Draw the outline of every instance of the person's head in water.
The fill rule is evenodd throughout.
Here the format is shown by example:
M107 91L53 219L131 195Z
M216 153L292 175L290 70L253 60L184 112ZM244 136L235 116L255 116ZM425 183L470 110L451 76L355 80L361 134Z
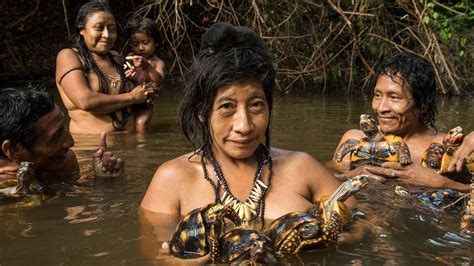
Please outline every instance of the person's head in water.
M140 18L132 20L127 26L126 31L130 39L130 46L134 53L142 56L146 58L150 58L154 56L159 57L160 51L161 42L161 38L158 26L155 21L148 18Z
M377 116L382 131L393 133L398 133L405 132L418 123L434 128L437 114L436 99L436 83L434 69L432 65L424 58L409 54L401 53L393 56L386 60L379 66L374 79L375 83L374 94L372 106Z
M270 144L270 129L269 122L271 115L276 72L272 64L272 60L262 39L252 30L246 27L236 26L226 23L216 23L207 30L202 37L200 50L189 70L186 77L186 91L180 106L180 116L182 129L186 137L195 145L200 142L204 145L210 145L212 141L210 121L214 103L219 90L227 86L238 84L245 85L251 83L256 84L262 88L268 108L268 121L265 131L265 143L268 148Z
M61 111L45 91L37 88L29 88L13 89L9 88L0 90L0 143L1 145L0 158L18 162L23 161L29 161L33 162L40 168L48 168L48 165L56 165L63 162L69 150L74 144L72 137L64 128L64 117Z
M76 18L75 25L77 32L73 35L72 42L72 46L76 48L84 64L84 69L86 73L93 71L98 75L100 84L100 92L104 93L108 92L108 79L92 56L92 53L103 56L107 56L120 76L121 81L125 80L124 72L122 68L112 57L110 53L117 39L117 27L116 22L109 5L106 1L91 1L81 6ZM121 91L123 91L125 82L121 82Z

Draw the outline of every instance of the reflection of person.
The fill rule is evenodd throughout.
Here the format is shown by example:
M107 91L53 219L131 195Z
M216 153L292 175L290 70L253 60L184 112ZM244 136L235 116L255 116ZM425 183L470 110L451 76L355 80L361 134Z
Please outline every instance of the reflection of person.
M406 182L425 185L432 187L444 187L464 190L469 189L467 185L456 182L433 171L422 167L421 162L423 151L433 142L441 143L444 135L435 129L435 121L437 112L436 101L436 84L433 67L427 60L413 55L403 54L397 54L384 62L380 67L375 77L376 82L372 102L372 107L379 123L379 127L382 132L401 136L409 148L413 163L403 167L398 163L386 163L379 167L364 165L342 174L343 178L363 173L371 175L376 179L397 178ZM348 139L359 139L365 136L362 131L353 129L346 132L342 137L339 146ZM336 165L341 168L349 169L349 156L346 156L342 162Z
M125 75L135 80L137 84L148 83L152 83L151 86L155 88L157 92L160 84L164 78L165 66L164 62L159 57L159 47L161 40L158 27L153 20L146 18L134 20L127 26L127 33L130 39L130 46L133 51L126 59L130 58L133 63L133 68L126 70ZM135 123L137 132L144 132L147 126L151 122L153 108L151 104L147 105L137 107Z
M117 38L115 19L106 3L101 1L85 3L80 9L76 19L76 26L80 32L74 38L72 48L63 49L58 53L56 61L56 83L61 97L71 119L70 124L70 133L97 134L101 132L113 132L119 130L134 131L133 119L128 119L133 115L130 106L151 100L155 94L153 90L142 85L132 88L131 82L127 82L122 68L123 60L117 53L111 50Z
M180 107L180 119L185 136L195 145L202 145L197 150L166 162L159 167L154 176L141 204L142 212L152 217L154 213L167 214L176 218L211 202L221 202L234 207L244 221L267 219L274 219L293 211L306 211L323 194L330 195L340 183L322 165L306 153L278 149L270 146L270 122L275 81L275 72L271 58L262 39L253 31L245 27L235 27L227 23L216 23L203 36L200 50L188 72L186 84L186 91ZM352 198L347 201L350 206L356 201ZM169 235L162 238L166 241Z
M21 162L33 162L35 166L36 178L42 183L47 185L75 181L79 176L79 168L74 152L70 149L74 144L71 134L64 128L64 116L60 109L49 97L46 92L32 89L2 89L0 93L0 138L1 149L0 154L0 181L11 179L16 179L16 173ZM94 156L95 169L95 175L103 177L116 176L123 172L124 163L121 159L106 150L105 135L101 134L100 148Z

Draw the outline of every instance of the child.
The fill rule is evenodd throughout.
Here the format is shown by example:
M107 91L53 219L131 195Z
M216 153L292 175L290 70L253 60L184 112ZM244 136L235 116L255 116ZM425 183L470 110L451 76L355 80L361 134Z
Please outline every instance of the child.
M162 82L164 78L165 63L158 57L159 53L159 45L161 40L158 28L155 22L148 18L144 18L131 21L127 27L127 33L130 39L130 45L133 52L125 58L132 63L132 67L125 71L126 77L133 79L138 84L146 84L154 89L157 94L159 90L159 86ZM137 107L135 121L136 132L141 133L145 132L146 129L152 118L153 108L151 103Z

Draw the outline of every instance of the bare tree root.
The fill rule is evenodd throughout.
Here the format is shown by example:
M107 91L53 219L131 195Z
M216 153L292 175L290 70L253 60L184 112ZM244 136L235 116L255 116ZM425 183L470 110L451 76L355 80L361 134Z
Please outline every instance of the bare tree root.
M371 1L355 0L350 2L330 0L320 2L293 0L284 1L250 0L240 1L224 0L191 1L179 0L163 0L159 1L147 1L134 12L131 17L153 17L160 27L163 34L164 58L168 63L170 73L174 73L183 76L199 48L201 35L213 22L224 21L253 28L267 43L277 68L278 78L277 88L284 94L290 93L292 89L305 86L326 92L335 87L343 88L348 94L357 90L366 91L376 67L385 58L398 51L424 56L434 65L439 92L443 94L463 94L463 88L474 81L471 64L458 61L451 50L437 37L435 31L422 20L426 13L427 0L395 1L375 0ZM327 84L336 85L328 88Z

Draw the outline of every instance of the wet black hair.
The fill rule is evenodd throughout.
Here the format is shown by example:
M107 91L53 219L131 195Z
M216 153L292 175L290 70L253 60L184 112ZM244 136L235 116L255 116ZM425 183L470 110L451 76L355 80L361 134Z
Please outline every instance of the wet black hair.
M402 82L402 88L407 88L413 97L415 102L415 105L420 112L420 118L422 123L435 129L437 129L435 125L437 112L436 98L437 94L435 75L433 66L424 58L412 54L402 53L394 55L382 63L379 67L375 75L374 84L381 75L389 76L393 82Z
M209 121L212 110L212 106L219 89L226 85L247 81L254 81L260 83L263 87L271 118L276 72L272 63L272 59L263 40L251 29L241 26L234 26L228 23L220 22L212 25L204 34L201 39L201 47L193 63L187 72L185 92L179 107L181 127L185 136L196 147L198 142L202 142L201 145L210 145L212 140L210 134ZM265 148L270 149L270 122L265 133Z
M72 46L78 50L79 55L83 61L84 65L84 70L87 74L92 71L96 73L99 79L99 90L101 93L108 94L108 83L106 75L100 68L97 63L93 58L85 42L83 37L79 32L84 29L89 17L95 13L100 12L105 12L113 14L107 1L91 1L81 6L76 17L75 24L77 31L73 36L71 42L72 42ZM125 74L122 66L118 64L109 51L106 55L119 75L122 82L120 84L119 93L125 93L126 89ZM120 119L113 113L109 114L113 121L113 126L117 129L121 129L127 122L129 114L126 108L121 110L122 115L122 119Z
M44 89L37 87L28 87L26 88L20 88L16 89L12 88L0 89L0 144L9 139L12 145L20 144L27 149L30 150L41 132L40 128L35 122L48 113L52 112L57 107ZM0 157L6 159L6 156L0 148Z
M160 54L161 43L162 41L158 26L154 20L147 18L137 18L132 20L128 23L128 24L126 28L127 35L130 39L133 34L138 33L144 33L151 37L154 41L156 45L155 52L155 54L158 58Z

